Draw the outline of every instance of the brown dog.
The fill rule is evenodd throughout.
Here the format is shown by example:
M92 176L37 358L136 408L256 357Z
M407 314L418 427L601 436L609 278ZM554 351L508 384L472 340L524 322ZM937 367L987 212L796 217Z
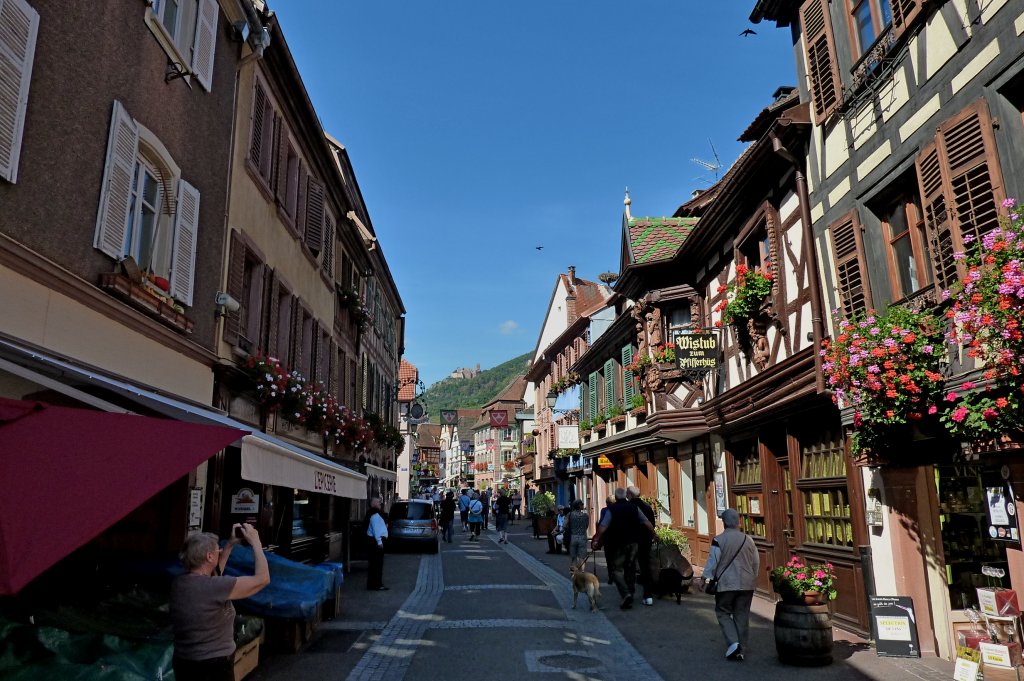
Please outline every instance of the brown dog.
M600 597L600 582L596 576L584 570L584 564L578 565L574 564L570 566L570 576L573 587L573 608L576 608L578 597L580 593L584 593L587 597L590 603L591 611L597 611L597 606L596 599Z

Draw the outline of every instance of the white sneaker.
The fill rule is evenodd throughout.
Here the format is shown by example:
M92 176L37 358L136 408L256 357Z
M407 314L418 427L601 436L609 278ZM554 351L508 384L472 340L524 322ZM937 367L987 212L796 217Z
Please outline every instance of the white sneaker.
M727 649L725 656L727 658L731 657L738 651L740 647L740 643L732 643Z
M644 599L643 600L644 605L649 606L653 606L654 601L652 597L648 597Z

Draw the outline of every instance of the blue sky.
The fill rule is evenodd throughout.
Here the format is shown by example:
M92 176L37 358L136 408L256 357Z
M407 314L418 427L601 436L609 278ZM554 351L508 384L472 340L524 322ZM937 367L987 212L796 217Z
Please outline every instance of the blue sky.
M760 23L756 35L740 38L755 0L435 0L344 0L271 0L323 127L347 146L375 228L407 309L406 358L420 369L421 379L429 385L460 365L489 367L534 348L557 275L573 264L586 280L618 268L623 193L629 185L634 215L669 215L697 189L712 183L715 174L690 159L714 160L709 138L726 168L741 151L738 135L769 101L776 86L795 83L794 59L788 30Z

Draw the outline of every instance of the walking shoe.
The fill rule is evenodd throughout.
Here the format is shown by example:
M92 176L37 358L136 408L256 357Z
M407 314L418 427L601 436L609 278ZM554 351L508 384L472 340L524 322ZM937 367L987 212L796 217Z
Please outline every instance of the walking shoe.
M654 600L652 597L648 597L643 599L643 601L644 605L649 606L653 606L654 602Z
M633 595L627 595L622 601L620 605L620 609L627 610L632 608L633 600Z
M738 643L732 643L728 648L726 652L726 659L731 660L743 660L743 654L741 645Z

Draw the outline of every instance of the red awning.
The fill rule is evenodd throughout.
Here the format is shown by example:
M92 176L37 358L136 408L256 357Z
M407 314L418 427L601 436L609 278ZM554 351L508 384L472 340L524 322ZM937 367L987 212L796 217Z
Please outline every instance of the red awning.
M44 403L0 399L0 595L15 593L51 566L104 531L169 484L183 476L216 453L247 433L238 429L132 415L53 406Z

